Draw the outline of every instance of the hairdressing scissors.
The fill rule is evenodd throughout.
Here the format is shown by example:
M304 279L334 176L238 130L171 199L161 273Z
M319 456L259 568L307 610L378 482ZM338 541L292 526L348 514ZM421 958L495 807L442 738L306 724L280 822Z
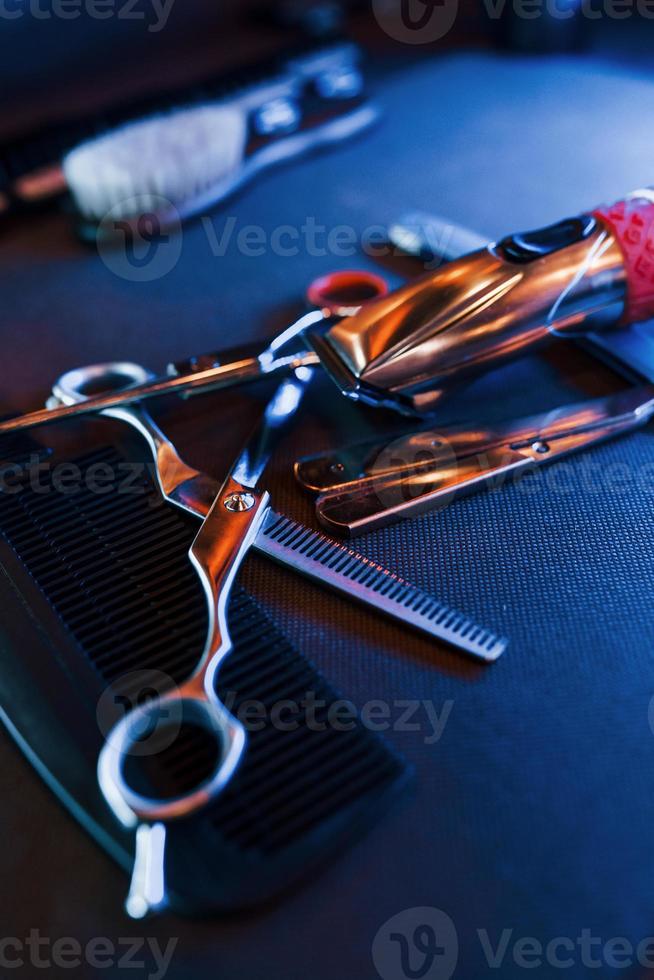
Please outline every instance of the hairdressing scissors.
M209 637L195 673L180 688L127 714L110 733L98 761L98 783L112 810L127 828L137 825L135 862L127 909L136 918L165 904L164 858L166 834L165 821L191 815L219 794L237 767L245 746L244 728L216 698L214 678L230 648L225 616L229 591L242 558L250 546L346 595L452 644L487 662L499 657L507 642L380 566L337 543L274 512L259 480L279 429L296 411L307 379L305 371L298 377L285 379L265 411L264 420L237 459L222 487L211 477L189 467L143 406L136 404L108 409L103 414L133 426L148 443L153 458L157 483L164 499L205 521L189 554L203 581L209 612ZM128 754L145 730L164 724L173 725L184 720L201 725L221 746L212 776L184 796L173 799L152 799L136 791L125 778L124 767ZM100 390L121 381L147 379L148 371L137 365L120 363L77 369L63 376L53 387L53 398L57 404L75 404L84 399L86 390Z
M255 430L236 460L222 486L188 466L142 405L123 405L103 410L103 414L134 426L146 440L153 454L160 491L166 500L203 517L203 522L188 555L198 573L208 600L209 626L207 641L196 671L181 687L130 711L111 731L99 758L98 777L103 793L120 819L129 826L136 819L154 821L186 817L205 805L226 785L238 764L245 745L245 730L219 701L215 692L215 675L231 646L226 621L226 607L235 574L270 510L269 496L260 486L261 476L270 456L278 432L296 412L311 372L297 370L282 381ZM196 724L216 737L220 747L214 772L198 787L180 797L162 800L146 796L129 785L124 774L124 762L145 729L157 726L166 715ZM72 370L54 385L51 406L83 406L90 390L120 391L127 383L146 383L151 375L138 365L120 363ZM314 281L308 293L309 302L320 303L319 315L328 316L330 310L342 309L343 290L333 278ZM362 284L369 287L368 273L340 273L347 278L347 301L355 286L361 303ZM382 279L376 288L385 289Z
M207 640L196 670L186 682L155 700L139 706L125 716L110 733L99 759L98 772L101 788L116 813L125 817L124 803L135 817L142 820L169 820L190 815L208 803L227 783L239 762L245 743L245 733L242 726L219 701L215 691L215 678L221 663L231 648L226 618L226 607L234 577L269 510L270 498L259 482L269 457L275 433L294 413L299 403L302 383L294 379L285 379L267 409L263 429L259 425L238 457L208 510L189 552L190 559L197 571L207 598L209 625ZM201 785L181 796L164 800L148 797L132 788L126 780L123 767L125 759L146 730L167 723L171 717L177 723L193 723L217 738L219 751L214 771ZM208 508L204 491L210 487L199 475L200 486L194 484L195 477L188 468L172 472L161 459L173 447L165 440L158 440L155 432L141 416L139 428L157 442L158 461L157 472L163 476L163 493L188 505L200 499L203 511Z
M126 907L130 915L137 917L166 904L164 865L166 832L164 822L192 815L212 801L230 780L241 759L247 741L244 727L221 702L215 690L215 678L231 647L226 613L228 600L237 571L270 510L270 498L260 481L278 431L294 414L300 402L303 381L291 377L284 380L266 409L263 425L258 425L212 500L213 482L184 465L174 448L142 409L124 408L115 414L134 425L147 439L155 455L161 491L167 499L206 515L188 554L198 573L207 599L209 625L206 643L193 674L182 684L130 710L109 732L98 760L98 780L102 792L117 817L128 827L137 826L135 863ZM199 784L174 797L148 796L129 783L124 770L127 760L147 731L148 737L170 733L168 744L176 739L183 725L194 725L216 741L216 761L212 770ZM59 398L69 401L85 373L80 370L55 386ZM97 382L102 376L96 368L88 373Z
M108 409L103 414L132 426L146 440L155 463L155 473L161 495L170 503L205 521L191 549L190 557L203 580L210 614L210 634L198 671L189 682L189 692L204 702L203 685L213 691L213 680L220 661L227 652L224 610L233 574L247 548L251 546L328 585L453 644L484 660L495 660L507 644L488 631L471 627L470 621L423 594L383 568L323 536L276 514L257 485L280 428L293 416L298 407L307 378L302 371L299 377L286 378L265 410L263 420L239 456L222 488L213 478L190 467L143 406L137 404ZM243 746L242 734L209 695L209 704L193 711L204 727L224 726L225 754L210 784L197 794L164 803L146 799L126 785L121 766L132 740L147 720L142 712L125 718L110 737L100 760L99 777L103 792L120 819L129 826L138 818L167 819L188 815L220 790L234 770ZM87 390L100 390L124 380L148 378L148 371L137 365L120 363L76 369L61 377L53 387L53 399L60 404L81 403ZM213 555L208 545L219 534L222 548ZM243 530L242 551L236 532ZM174 696L185 696L184 686ZM290 537L299 545L296 551Z

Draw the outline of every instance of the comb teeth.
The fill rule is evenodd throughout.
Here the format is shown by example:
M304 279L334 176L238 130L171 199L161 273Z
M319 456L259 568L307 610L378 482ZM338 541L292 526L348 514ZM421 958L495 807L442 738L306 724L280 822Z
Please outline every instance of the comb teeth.
M316 701L316 725L310 725L302 712L297 716L298 726L295 731L283 731L268 722L260 731L249 731L247 761L225 792L210 819L214 829L240 847L269 853L280 849L337 813L343 806L372 791L381 792L399 777L404 767L380 740L358 723L351 731L340 731L326 724L327 713L338 696L317 672L264 616L251 598L241 592L234 596L230 609L230 628L236 649L226 661L217 680L220 699L233 701L233 711L253 699L260 705L267 720L274 705L287 700L300 706L309 693Z
M97 463L108 464L117 474L125 460L116 450L107 447L74 460L82 475L79 493L61 495L42 474L40 483L51 492L37 493L26 485L18 495L0 494L0 529L78 643L89 663L106 684L133 670L162 670L179 682L193 671L206 637L206 607L200 584L188 558L188 549L197 529L175 508L161 505L158 493L144 474L136 493L120 494L117 480L106 494L92 494L87 488L87 469ZM216 806L201 816L203 839L220 851L221 841L254 856L276 853L370 796L378 799L396 783L405 769L401 761L375 736L358 723L351 732L321 727L337 695L266 617L254 600L236 586L231 596L228 618L233 647L218 676L218 692L234 713L246 701L257 700L267 721L262 731L250 731L245 761ZM167 788L173 795L188 790L206 775L212 752L205 739L183 734L161 760ZM288 699L300 705L308 693L324 705L316 710L317 726L310 726L301 715L297 731L283 731L269 723L272 706Z
M102 680L109 684L130 671L152 669L169 674L179 684L194 668L206 637L206 611L201 586L186 556L194 532L172 508L160 506L155 492L144 475L134 493L120 493L119 486L125 475L120 468L125 461L115 450L104 448L75 460L81 471L80 490L67 495L56 491L48 474L41 475L42 493L27 487L15 495L0 494L0 517L2 532L78 642ZM108 465L116 476L107 493L91 493L86 476L91 465Z
M273 514L264 525L263 538L267 543L265 550L270 556L279 558L326 584L342 588L344 579L349 584L352 595L364 600L375 597L377 607L417 628L485 661L493 661L503 653L507 645L507 640L478 625L469 618L349 548L284 516Z

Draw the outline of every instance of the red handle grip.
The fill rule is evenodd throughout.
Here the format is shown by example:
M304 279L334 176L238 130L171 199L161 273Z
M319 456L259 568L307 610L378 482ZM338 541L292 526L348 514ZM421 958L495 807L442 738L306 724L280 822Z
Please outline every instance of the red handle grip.
M654 317L654 193L652 200L636 196L627 200L620 201L613 205L596 209L592 214L612 230L622 250L627 276L627 296L622 322L626 324L641 321Z

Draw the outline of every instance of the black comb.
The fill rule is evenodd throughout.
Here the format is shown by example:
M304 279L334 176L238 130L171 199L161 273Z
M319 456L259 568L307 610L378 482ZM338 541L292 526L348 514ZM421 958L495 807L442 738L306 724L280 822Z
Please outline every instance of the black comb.
M206 614L201 586L186 556L197 525L180 512L162 503L145 468L138 472L129 492L120 492L127 473L124 453L106 445L74 459L80 477L75 492L62 494L52 487L52 470L41 474L39 493L34 490L26 473L20 492L0 495L1 558L12 592L0 595L4 617L20 619L20 604L28 604L32 631L17 650L5 636L0 655L12 665L20 657L31 674L48 678L41 690L12 690L15 671L6 671L0 689L3 701L30 704L22 719L16 710L10 719L50 774L52 784L85 811L84 824L112 851L127 866L131 842L110 814L95 785L95 763L102 740L95 717L96 701L108 683L119 692L123 676L135 670L163 671L178 683L194 669L206 635ZM209 810L169 827L167 879L178 908L202 911L251 905L272 896L343 845L353 832L364 830L378 815L382 805L403 782L404 766L382 741L356 721L351 731L340 731L324 723L337 694L306 659L297 652L252 599L236 585L229 606L229 622L234 648L217 677L220 696L235 713L249 700L259 703L265 723L259 730L249 730L247 757L232 783ZM144 779L164 777L167 789L174 794L195 783L210 764L208 745L191 733L156 760L162 772L144 772ZM308 693L317 705L315 724L299 711L296 730L284 732L270 723L270 709L284 700L301 706ZM115 476L99 495L89 489L89 472L99 464ZM44 648L44 636L57 638L56 650ZM73 760L68 743L85 746ZM51 733L61 731L60 751Z

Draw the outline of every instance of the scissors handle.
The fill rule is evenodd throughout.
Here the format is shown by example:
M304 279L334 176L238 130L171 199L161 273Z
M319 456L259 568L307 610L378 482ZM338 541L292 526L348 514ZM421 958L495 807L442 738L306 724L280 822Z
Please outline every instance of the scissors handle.
M98 761L98 778L103 793L119 818L128 826L138 820L150 823L187 816L204 806L224 788L240 761L246 742L244 727L227 710L214 692L216 670L231 648L226 618L226 606L235 573L267 510L268 496L245 488L230 477L223 485L190 550L190 557L199 575L207 600L209 627L207 641L196 672L183 686L132 710L111 730ZM183 725L194 725L216 741L215 767L197 785L182 795L168 799L149 796L130 785L124 771L130 756L147 754L149 746L173 743ZM143 407L137 404L108 408L102 413L134 426L149 443L156 460L157 476L162 494L170 500L183 484L199 480L199 474L183 463L176 450ZM58 404L71 405L82 403L96 390L148 382L149 371L128 361L86 367L68 372L53 386L53 398Z
M191 547L189 555L198 572L208 601L209 623L207 642L195 673L179 688L134 709L112 729L100 754L98 765L98 777L102 791L118 817L127 825L133 825L136 819L149 822L170 820L190 816L211 801L226 785L240 761L246 742L245 730L220 701L215 691L215 678L221 663L231 648L226 616L228 599L236 573L268 510L268 494L245 488L230 476L225 482ZM216 763L211 773L198 784L180 796L155 798L142 793L128 782L125 772L126 762L131 755L142 755L144 732L151 745L172 744L183 725L193 725L215 739L217 744Z
M172 443L156 424L143 404L137 402L107 408L101 411L101 415L126 423L136 430L146 440L155 461L155 475L161 492L166 499L189 510L187 497L192 496L196 504L202 499L202 509L208 509L207 501L213 500L217 489L212 486L213 482L185 463ZM93 396L94 390L104 392L147 383L155 376L142 366L131 362L110 362L73 369L61 376L54 385L49 405L56 406L80 405Z
M116 814L126 826L133 826L139 821L147 822L166 821L190 815L207 805L228 783L239 763L245 747L246 737L242 724L228 712L216 697L210 697L204 693L198 695L184 694L185 686L160 698L137 707L123 718L111 731L100 754L98 765L98 778L102 792ZM131 785L124 769L129 759L160 751L171 746L184 726L194 726L215 741L217 749L213 768L200 783L183 794L172 797L160 797L143 793Z

